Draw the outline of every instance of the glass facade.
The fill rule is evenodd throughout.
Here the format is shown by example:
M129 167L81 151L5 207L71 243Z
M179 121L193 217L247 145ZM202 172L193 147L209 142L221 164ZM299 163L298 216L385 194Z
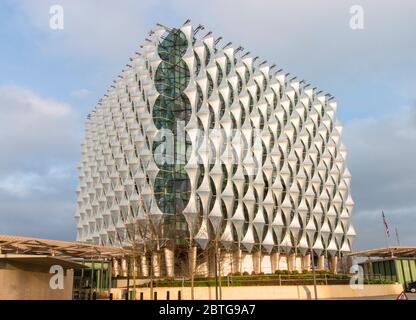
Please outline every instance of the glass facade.
M180 244L182 239L186 236L186 227L182 213L189 200L190 192L190 182L185 170L185 165L188 160L186 156L190 144L186 137L184 128L189 119L191 112L190 102L184 91L189 84L190 74L188 67L182 58L188 48L188 43L184 34L180 30L174 29L162 37L158 49L158 53L162 61L158 67L155 76L155 86L159 95L153 107L153 120L156 127L164 132L165 136L153 144L153 155L160 170L155 179L154 192L158 207L164 214L169 215L164 218L164 230L167 237L177 239L176 244Z
M383 279L398 282L404 284L409 282L416 281L416 259L398 259L391 259L375 261L367 261L361 264L364 270L364 274L367 279Z
M84 300L93 299L93 293L98 298L103 295L108 296L109 292L111 276L111 262L107 261L90 261L86 260L81 262L79 262L87 268L77 269L74 270L74 274L73 291L74 299L79 299Z

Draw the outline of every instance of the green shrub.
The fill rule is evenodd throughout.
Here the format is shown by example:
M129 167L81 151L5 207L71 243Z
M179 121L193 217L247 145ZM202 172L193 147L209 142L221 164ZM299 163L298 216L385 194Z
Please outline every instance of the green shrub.
M286 275L290 274L289 273L289 271L287 270L277 270L276 269L275 274Z

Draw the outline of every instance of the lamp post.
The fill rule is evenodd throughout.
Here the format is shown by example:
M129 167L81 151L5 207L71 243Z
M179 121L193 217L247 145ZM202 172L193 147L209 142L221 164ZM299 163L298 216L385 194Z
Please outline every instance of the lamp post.
M125 300L129 300L130 282L130 256L127 256L127 293L125 299Z
M218 290L219 292L218 275L218 256L217 258L218 251L217 240L215 240L215 248L214 259L215 267L214 265L215 281L215 295L217 301L219 296Z

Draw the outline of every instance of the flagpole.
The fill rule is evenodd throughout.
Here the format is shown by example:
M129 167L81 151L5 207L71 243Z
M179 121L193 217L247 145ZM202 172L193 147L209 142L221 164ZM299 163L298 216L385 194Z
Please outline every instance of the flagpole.
M382 216L384 228L385 239L386 241L386 247L389 251L391 254L391 252L388 239L389 237L389 233L388 226L385 215L383 209L382 212Z
M385 230L384 229L384 233L386 245L387 250L389 247L389 243L387 234Z
M388 251L389 253L390 251L390 249L387 237L385 235L386 241L386 248Z
M399 237L398 229L396 226L395 229L396 237L397 241L397 245L400 246L400 242Z

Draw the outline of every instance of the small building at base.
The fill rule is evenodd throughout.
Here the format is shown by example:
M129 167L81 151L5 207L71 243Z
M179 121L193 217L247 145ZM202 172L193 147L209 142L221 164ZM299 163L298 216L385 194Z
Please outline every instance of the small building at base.
M75 242L27 237L8 235L0 235L0 300L60 300L83 299L94 299L109 296L112 280L112 260L131 255L130 251L119 248L108 247Z
M0 300L71 300L73 291L73 269L83 268L83 266L77 263L62 259L44 255L5 254L0 255Z
M388 247L361 251L350 254L350 256L366 258L366 260L359 263L359 264L363 269L365 279L375 279L379 278L381 280L394 281L404 285L410 282L416 281L416 247L411 247L398 246L394 247Z

